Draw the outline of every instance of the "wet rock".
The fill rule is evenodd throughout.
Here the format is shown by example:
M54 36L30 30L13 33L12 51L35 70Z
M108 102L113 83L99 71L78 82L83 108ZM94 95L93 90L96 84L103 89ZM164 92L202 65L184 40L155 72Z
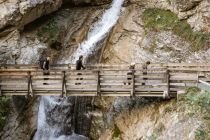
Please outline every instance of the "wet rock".
M69 2L69 4L78 5L85 5L83 6L92 5L100 5L107 4L111 2L111 0L64 0L63 2L68 4Z
M38 18L42 16L50 13L57 10L61 5L62 4L62 0L36 0L38 1L30 0L25 0L21 1L17 0L6 0L0 3L1 16L0 19L0 30L6 32L10 32L10 31L14 26L17 30L17 28L20 28Z
M21 113L21 110L22 112L25 106L28 102L27 98L24 96L12 96L12 100L13 104L14 107L16 112L19 114Z

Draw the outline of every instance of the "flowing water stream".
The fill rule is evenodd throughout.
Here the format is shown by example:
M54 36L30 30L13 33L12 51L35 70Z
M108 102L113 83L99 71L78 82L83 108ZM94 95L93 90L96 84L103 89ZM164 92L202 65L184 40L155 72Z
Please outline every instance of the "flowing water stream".
M75 99L73 97L71 98L64 98L48 96L42 96L40 102L38 116L37 132L36 133L34 137L34 140L78 140L88 139L86 137L70 132L75 129L76 126L72 126L73 121L74 123L74 118L72 114L76 113L75 112L74 107L74 103ZM73 55L61 62L64 63L75 63L76 60L79 55L83 55L86 59L89 55L91 55L94 50L99 49L98 47L97 49L97 43L104 39L109 32L116 23L120 15L121 8L124 1L125 0L113 0L113 1L109 9L106 10L102 16L99 21L94 24L91 29L86 40L80 44L78 48L73 54Z

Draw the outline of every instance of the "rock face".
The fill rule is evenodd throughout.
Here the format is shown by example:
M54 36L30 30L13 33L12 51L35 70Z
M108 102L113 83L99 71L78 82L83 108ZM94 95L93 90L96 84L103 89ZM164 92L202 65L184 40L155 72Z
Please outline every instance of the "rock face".
M170 10L176 14L181 19L185 18L192 29L193 27L194 32L199 32L205 34L209 34L209 21L208 17L206 13L210 7L209 1L190 1L190 3L194 5L190 7L185 7L190 5L180 1L175 1L171 2L167 0L157 1L150 0L146 1L131 0L123 11L118 23L113 30L110 36L106 47L103 54L103 63L127 63L134 62L141 63L146 61L157 62L208 62L209 60L208 56L210 52L209 47L209 43L204 47L205 51L202 49L195 52L191 50L192 46L192 43L175 34L170 29L157 31L146 28L144 23L142 19L144 11L147 9L162 8L160 9ZM206 8L205 12L199 11ZM210 40L208 35L208 42Z
M125 112L120 115L114 119L112 129L107 129L102 134L100 138L101 140L120 139L128 140L130 139L134 140L135 139L140 139L144 140L151 139L164 140L171 139L175 140L182 139L191 139L191 140L195 139L195 132L198 128L201 122L198 118L194 117L190 117L185 113L183 112L183 108L180 107L176 108L176 102L162 102L160 103L150 103L146 105L142 105L135 109L129 112Z
M40 58L47 55L51 56L53 63L61 62L73 53L78 46L87 36L87 32L91 29L91 25L100 17L110 0L20 0L4 0L0 2L0 10L3 11L0 16L0 63L37 63ZM185 21L196 33L209 35L210 31L210 4L209 0L127 0L124 5L120 19L106 40L106 45L101 56L101 62L108 64L118 64L135 62L139 63L144 62L149 60L153 62L210 62L210 53L209 44L197 51L192 51L192 42L183 38L175 33L170 27L165 30L152 30L146 26L143 20L143 14L145 10L154 8L161 9L175 13L180 20ZM82 117L78 119L78 127L75 131L88 135L87 131L89 127L82 127L85 120L81 121L84 115L88 118L93 115L93 120L91 123L90 134L90 138L95 139L114 139L112 136L113 130L121 134L122 139L154 139L152 134L156 134L158 128L159 139L194 139L194 126L197 126L199 120L192 118L183 118L181 110L177 112L173 110L171 113L162 113L173 103L160 103L156 104L148 100L140 98L133 99L127 98L109 98L104 98L96 99L93 111L83 113L82 111L77 115ZM39 101L37 98L27 104L22 117L17 114L10 116L7 124L4 129L0 134L0 139L10 140L11 139L31 139L36 129L37 112ZM187 130L179 136L172 133L177 126L178 128L177 133L184 131L183 128ZM56 12L44 17L40 17L55 11L60 7L64 2L64 6ZM81 111L84 107L82 98L79 103ZM157 21L162 18L160 14L156 19ZM164 119L170 122L163 124ZM66 135L70 129L67 129Z
M111 0L65 0L62 2L67 3L68 3L76 5L101 5L106 4L111 2Z
M31 0L25 0L21 1L17 0L5 0L0 3L1 14L0 21L0 30L3 31L1 34L7 32L8 32L17 28L20 28L34 20L42 16L50 13L57 10L61 5L62 4L62 0L35 0L37 1Z
M0 38L0 63L7 63L14 64L15 62L21 64L38 63L38 62L42 55L47 56L45 55L50 55L53 59L54 62L68 56L75 50L79 43L86 38L87 31L88 31L92 24L96 20L97 16L101 15L104 8L103 6L99 8L90 7L76 8L63 8L58 12L54 14L47 17L44 17L33 22L27 25L23 31L21 32L17 30L13 31L7 35Z
M17 112L16 108L18 107L16 106L14 106L11 108L11 112L8 118L7 123L2 132L0 132L0 139L5 140L11 140L15 139L20 140L31 140L36 131L37 123L37 116L39 103L37 98L34 98L29 101L20 112Z

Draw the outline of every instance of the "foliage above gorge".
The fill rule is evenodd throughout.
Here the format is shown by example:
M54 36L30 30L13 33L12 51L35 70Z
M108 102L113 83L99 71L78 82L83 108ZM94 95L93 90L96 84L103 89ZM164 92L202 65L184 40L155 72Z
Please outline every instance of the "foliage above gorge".
M4 96L0 97L0 131L1 131L6 121L6 118L9 112L10 104L10 97L7 97Z
M187 41L191 43L193 52L194 51L197 51L207 46L208 46L208 42L209 36L208 34L200 33L202 32L193 31L191 27L187 22L186 20L179 20L178 16L174 13L170 11L156 8L148 8L150 9L146 9L143 13L143 19L142 17L145 27L147 28L158 31L163 30L170 30L175 34L179 36Z

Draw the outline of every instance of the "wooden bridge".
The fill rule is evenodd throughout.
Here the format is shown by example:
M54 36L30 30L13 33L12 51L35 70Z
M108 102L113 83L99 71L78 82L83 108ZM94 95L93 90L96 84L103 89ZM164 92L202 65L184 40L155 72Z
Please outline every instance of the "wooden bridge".
M143 64L137 64L134 70L130 70L128 65L99 65L87 66L87 70L76 71L74 65L55 65L50 67L50 75L43 75L43 70L37 65L0 65L0 95L29 95L33 96L40 95L50 95L73 96L135 96L164 97L164 98L176 96L178 92L183 92L187 88L197 86L200 82L207 85L210 80L210 64L203 64L169 63L167 64L151 64L145 67Z

